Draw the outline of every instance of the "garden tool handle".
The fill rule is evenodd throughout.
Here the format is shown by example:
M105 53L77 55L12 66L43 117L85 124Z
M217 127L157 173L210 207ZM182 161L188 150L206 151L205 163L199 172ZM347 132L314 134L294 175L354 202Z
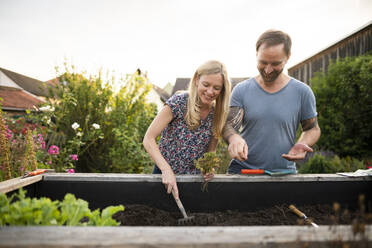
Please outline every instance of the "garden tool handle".
M175 200L179 209L181 212L184 218L188 218L188 217L182 203L180 199L175 197L175 193L173 189L172 188L172 193L173 197Z
M47 171L46 169L39 169L32 171L28 173L29 176L33 176L41 174Z
M306 215L299 210L293 205L290 205L289 207L291 211L292 211L300 217L305 219L307 218Z
M266 172L262 169L241 169L241 173L244 174L263 174Z

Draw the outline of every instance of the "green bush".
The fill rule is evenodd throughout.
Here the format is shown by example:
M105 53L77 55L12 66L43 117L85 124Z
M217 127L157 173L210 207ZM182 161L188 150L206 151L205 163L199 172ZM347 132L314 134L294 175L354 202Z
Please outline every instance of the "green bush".
M73 194L66 194L62 202L56 201L52 201L48 198L43 197L39 199L35 198L30 198L25 196L26 192L20 188L19 192L9 197L4 194L0 194L0 226L11 225L21 225L25 226L30 225L56 225L79 226L116 226L121 224L112 219L112 215L119 211L123 211L124 209L123 205L106 207L102 212L98 209L92 212L88 207L88 202L81 199L76 199ZM88 221L83 221L85 217Z
M216 167L216 174L226 174L231 160L231 158L228 151L228 146L226 142L221 138L217 144L216 153L221 162L220 161L220 165L217 169Z
M66 157L70 154L79 154L76 163L76 172L108 172L139 173L143 172L145 167L152 163L149 157L142 146L142 140L147 128L156 114L156 106L146 102L145 98L152 87L147 78L137 72L117 81L113 78L103 81L101 74L87 77L81 73L73 72L66 66L65 71L58 79L58 83L55 88L51 88L48 104L53 111L45 111L34 117L42 121L44 125L49 126L48 145L56 145L65 149ZM120 85L120 89L116 92L112 89L116 85ZM66 164L66 160L60 159L60 163ZM73 128L74 123L79 124ZM57 165L57 169L63 167Z
M317 144L323 149L333 151L337 154L342 157L350 156L360 158L370 158L372 149L372 69L372 55L362 55L364 56L346 58L330 65L327 73L318 73L315 77L311 79L311 84L317 101L318 119L322 132L320 139Z
M315 153L307 162L301 165L299 169L299 173L306 174L317 173L321 174L326 173L351 172L353 172L359 169L365 169L364 163L354 158L347 157L342 159L336 155L337 156L330 157L324 156L319 153Z

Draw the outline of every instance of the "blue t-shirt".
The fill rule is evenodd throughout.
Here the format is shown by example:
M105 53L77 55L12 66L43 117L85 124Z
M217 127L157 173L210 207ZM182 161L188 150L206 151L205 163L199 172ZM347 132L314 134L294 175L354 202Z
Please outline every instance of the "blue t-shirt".
M233 89L230 105L244 108L244 117L242 127L241 135L245 140L248 145L248 159L243 162L236 160L236 162L247 168L254 169L263 169L272 171L291 170L296 171L295 163L282 158L281 155L288 153L295 142L296 132L301 121L317 116L315 97L309 86L293 78L291 78L287 85L277 92L271 93L265 92L253 77L240 83Z

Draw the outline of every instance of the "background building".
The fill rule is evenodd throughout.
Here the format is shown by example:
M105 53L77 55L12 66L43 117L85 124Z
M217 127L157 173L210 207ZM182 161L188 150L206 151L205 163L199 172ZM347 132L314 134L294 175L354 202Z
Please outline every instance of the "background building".
M295 65L288 69L288 74L293 77L305 83L310 84L310 80L314 75L315 72L326 72L331 61L334 61L340 58L362 55L372 51L372 21L365 25L354 32L310 57ZM316 37L312 37L310 38L316 39Z

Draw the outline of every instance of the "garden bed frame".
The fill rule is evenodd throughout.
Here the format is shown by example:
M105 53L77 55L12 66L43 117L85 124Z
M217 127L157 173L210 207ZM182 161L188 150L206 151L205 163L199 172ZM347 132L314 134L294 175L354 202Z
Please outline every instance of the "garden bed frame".
M220 247L298 247L302 244L308 247L327 247L331 244L346 242L352 244L360 243L371 246L372 242L372 226L367 224L364 234L353 234L352 226L342 226L338 225L315 228L308 226L250 226L228 227L69 227L0 227L0 247L81 247L88 246L111 247ZM280 177L260 176L218 175L208 184L208 192L201 192L202 176L177 176L181 200L188 212L222 211L227 210L252 211L280 204L310 205L339 203L343 206L357 208L358 194L364 194L367 203L372 201L372 177L346 177L334 174L300 174ZM88 201L91 209L102 208L111 205L142 204L169 211L177 211L177 207L171 196L165 193L164 187L161 183L161 175L121 174L49 173L28 178L17 178L0 183L0 192L11 194L23 186L31 197L48 197L61 200L66 193L73 193L77 197Z

